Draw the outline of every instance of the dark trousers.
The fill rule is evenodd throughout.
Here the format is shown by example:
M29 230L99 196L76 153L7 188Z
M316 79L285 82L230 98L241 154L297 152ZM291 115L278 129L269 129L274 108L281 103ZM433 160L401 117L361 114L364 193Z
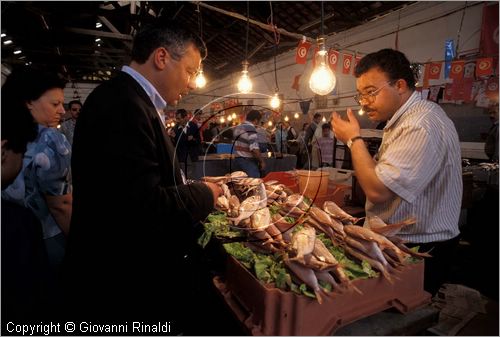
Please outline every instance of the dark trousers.
M419 246L419 252L429 252L432 257L425 259L424 282L424 289L432 295L434 296L438 291L443 283L448 281L451 262L456 258L457 247L458 249L459 236L446 241L425 243L408 243L407 246L410 247Z

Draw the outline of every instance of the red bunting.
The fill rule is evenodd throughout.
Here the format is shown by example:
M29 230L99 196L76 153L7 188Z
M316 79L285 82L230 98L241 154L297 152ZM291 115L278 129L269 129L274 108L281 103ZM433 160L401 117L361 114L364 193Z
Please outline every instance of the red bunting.
M343 54L343 74L349 74L351 68L353 55L349 54Z
M453 61L451 64L451 70L450 68L449 78L456 80L458 80L462 79L464 71L465 63L465 61Z
M299 64L306 64L307 60L307 55L308 51L312 44L310 42L304 41L299 41L299 43L296 52L296 63Z
M297 92L299 89L299 82L301 75L301 74L294 76L294 81L291 87L291 88L296 90Z
M441 72L442 62L432 62L427 65L429 68L428 75L428 79L439 79L440 77Z
M498 37L499 19L499 4L497 3L492 5L484 5L483 10L482 24L481 31L480 46L481 56L487 56L498 55L499 45Z
M453 91L452 84L448 83L447 83L444 90L444 94L443 97L444 101L448 102L452 100L453 95Z
M339 57L339 52L332 49L330 49L328 53L328 60L330 68L334 71L336 71Z
M476 75L477 77L488 76L493 74L493 59L491 58L480 58L482 59L477 59L476 64Z
M438 98L438 95L440 90L440 86L431 86L429 89L429 93L428 100L430 100L436 102L437 102Z

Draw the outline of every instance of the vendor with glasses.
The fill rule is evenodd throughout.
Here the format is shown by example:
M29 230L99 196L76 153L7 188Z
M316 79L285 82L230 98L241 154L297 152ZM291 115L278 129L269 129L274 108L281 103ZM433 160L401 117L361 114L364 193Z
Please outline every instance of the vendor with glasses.
M462 180L460 147L457 132L453 123L439 105L421 98L420 93L415 90L415 79L408 60L403 53L390 49L384 49L367 55L360 61L355 70L356 82L358 93L354 98L360 105L371 121L386 122L382 143L377 154L372 158L360 135L360 125L351 110L347 110L347 120L342 119L336 112L333 116L332 125L336 137L349 146L356 176L367 198L365 208L367 217L376 215L389 224L401 222L412 217L416 218L416 223L402 228L397 236L413 245L420 246L419 252L430 251L431 257L425 260L425 289L435 295L442 283L446 281L448 267L458 244L459 229L458 224L462 195Z

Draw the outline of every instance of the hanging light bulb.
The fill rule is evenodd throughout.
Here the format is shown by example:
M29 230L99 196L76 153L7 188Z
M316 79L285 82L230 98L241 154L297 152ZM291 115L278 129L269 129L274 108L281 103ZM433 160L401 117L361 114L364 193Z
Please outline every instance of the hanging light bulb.
M281 103L278 93L279 92L275 92L275 93L272 97L270 101L270 104L271 108L275 109L279 108L279 107Z
M220 123L223 124L221 123L225 123L225 118L223 117L220 118Z
M234 120L238 119L237 118L236 112L235 114L233 111L232 118Z
M317 42L319 50L315 56L316 58L316 65L311 75L309 82L310 89L315 93L319 95L326 95L330 93L334 88L336 84L336 78L333 72L327 63L327 52L324 45L325 41L324 37L317 38Z
M287 116L285 116L284 121L287 122L289 121L289 117Z
M251 81L248 75L248 67L249 63L246 60L242 62L243 67L242 74L238 82L238 91L244 94L251 92L253 86Z
M297 112L294 114L294 118L297 119L299 118L299 114Z
M323 123L327 122L326 121L326 117L323 117L322 120Z
M364 111L362 107L360 110L359 108L358 115L362 116L363 115L364 115L365 112Z
M230 114L227 118L228 122L232 121L232 117Z
M207 83L206 79L204 75L203 68L203 64L201 64L200 67L200 69L195 79L195 83L197 88L201 88L205 87L206 83Z
M268 122L268 126L271 127L273 126L273 123L270 119Z

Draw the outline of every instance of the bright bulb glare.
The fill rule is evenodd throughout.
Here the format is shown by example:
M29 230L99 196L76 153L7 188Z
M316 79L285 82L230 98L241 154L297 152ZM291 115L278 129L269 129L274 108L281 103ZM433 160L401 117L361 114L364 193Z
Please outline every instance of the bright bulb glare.
M233 119L236 119L237 117L236 113L233 113L232 116Z
M220 118L220 123L225 123L225 118L223 117Z
M275 93L272 98L271 97L270 104L271 108L275 109L279 107L281 103L280 99L279 98L278 93Z
M326 63L326 51L319 51L317 57L319 61L316 66L311 75L309 82L310 89L315 93L319 95L326 95L330 93L334 88L336 84L336 78L333 72L330 68Z
M358 114L359 115L361 116L365 114L363 113L365 113L363 109L361 109L363 108L359 109Z
M287 116L285 116L284 121L287 122L289 121L289 117Z
M232 121L232 116L231 115L227 117L227 119L229 122Z
M244 94L251 92L253 86L251 81L248 75L248 71L244 71L246 70L242 71L242 75L239 80L238 85L238 91Z
M299 118L299 114L297 113L295 113L294 116L295 119L298 119Z
M196 77L195 82L197 88L201 88L205 87L206 83L207 83L206 79L202 70L200 70Z
M324 123L326 122L326 118L324 116L322 119L323 124Z
M272 121L269 121L268 124L269 127L272 127L273 124Z

